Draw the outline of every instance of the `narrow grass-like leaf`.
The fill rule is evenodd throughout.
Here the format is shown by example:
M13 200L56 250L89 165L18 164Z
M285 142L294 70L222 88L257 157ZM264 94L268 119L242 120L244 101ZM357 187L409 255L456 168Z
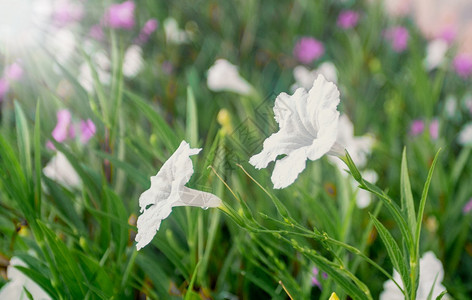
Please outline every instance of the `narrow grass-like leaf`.
M415 246L416 252L418 255L419 251L419 246L421 230L423 215L429 189L430 184L432 179L432 177L441 149L439 149L435 156L430 168L428 174L423 190L419 206L417 218L416 233L415 238L416 236Z
M34 157L35 179L35 209L40 215L41 211L42 189L41 174L41 139L40 126L41 122L40 111L40 102L38 99L36 107L35 119L34 130Z
M390 233L380 221L378 221L376 217L370 214L371 219L379 234L384 244L388 254L393 266L399 273L406 288L406 292L402 290L405 296L405 292L409 293L411 289L411 284L408 267L406 264L406 259L404 259L402 252L400 248ZM405 297L408 298L408 296Z
M414 201L413 197L408 173L408 169L406 153L406 148L404 148L402 153L401 172L401 204L402 210L406 212L409 228L416 228L416 221Z
M180 142L177 137L174 130L171 129L162 116L153 109L148 103L143 100L137 95L128 91L125 91L125 95L133 102L146 117L156 128L157 131L168 149L176 149Z
M198 115L196 103L194 94L192 89L189 85L187 88L187 99L186 122L186 140L194 147L196 147L198 142Z
M18 150L20 161L22 168L27 180L31 180L32 176L31 149L30 135L28 127L27 120L23 111L19 103L15 100L15 116L17 136Z
M191 298L192 293L194 284L197 276L199 266L201 261L200 261L197 263L190 281L189 286L187 290L187 292L184 299L186 300L190 300Z

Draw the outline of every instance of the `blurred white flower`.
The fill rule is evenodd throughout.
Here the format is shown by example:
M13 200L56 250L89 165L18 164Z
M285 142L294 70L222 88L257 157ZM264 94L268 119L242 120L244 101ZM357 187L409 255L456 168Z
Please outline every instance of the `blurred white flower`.
M62 28L54 32L49 38L49 46L57 62L62 65L68 61L71 55L75 53L76 43L76 38L74 34L70 29L66 28Z
M337 136L337 143L348 151L352 159L357 167L361 168L365 166L367 162L367 158L370 154L375 140L370 136L366 135L362 136L354 136L354 128L352 123L346 114L340 116L339 121ZM335 157L328 157L329 161L338 167L340 171L343 171L346 165L339 159ZM347 172L340 172L344 174L347 176Z
M464 126L459 134L458 139L459 144L463 145L464 146L472 146L472 121Z
M159 229L162 220L168 217L174 206L194 206L204 208L220 206L221 200L215 195L185 187L194 172L193 165L190 156L198 154L202 149L192 149L187 142L182 141L179 147L169 159L164 164L157 174L151 177L151 187L140 195L139 202L141 215L138 217L137 224L138 232L136 236L137 250L139 250L150 243L156 233Z
M356 202L358 208L362 209L370 205L372 198L372 194L369 192L363 189L359 189L358 187L358 183L353 179L351 179L352 186L358 189L357 193ZM362 175L363 179L369 182L374 184L376 183L378 179L378 175L375 171L371 170L366 170L361 173L363 174Z
M285 157L276 161L274 170L271 178L275 189L287 187L295 181L298 176L305 168L307 159L312 160L317 160L325 154L334 154L343 155L342 148L336 143L339 113L336 108L339 103L339 92L336 85L326 80L323 75L319 75L312 87L308 92L303 88L297 89L292 96L282 93L276 98L274 108L275 119L279 125L279 131L273 134L264 141L262 151L258 154L251 157L249 162L258 169L267 167L268 163L276 160L279 155L285 154Z
M305 67L301 65L294 68L293 73L296 82L291 86L291 90L295 91L296 89L301 87L308 90L313 86L313 83L319 74L323 75L327 80L337 84L337 72L336 68L333 63L329 62L324 62L316 69L311 71Z
M25 289L31 294L34 300L41 300L52 299L41 287L28 277L22 273L22 272L15 268L15 266L24 267L28 267L20 258L16 257L12 257L9 265L7 269L7 274L9 281L1 288L0 293L0 299L17 300L25 300L29 299Z
M166 37L166 41L169 43L180 44L185 43L189 41L191 37L191 33L188 32L184 30L179 29L179 27L177 21L173 18L168 18L164 20L163 24Z
M90 56L91 61L97 74L98 79L101 83L106 85L109 84L111 78L110 69L110 61L104 52L98 51ZM84 62L79 68L79 72L78 81L86 91L90 92L94 92L94 77L91 68L88 62Z
M446 98L445 105L445 110L447 114L448 117L452 117L456 115L457 111L457 101L455 97L451 95Z
M429 251L424 254L419 263L419 280L416 298L418 300L426 300L431 290L433 290L432 297L431 299L435 299L445 288L441 283L444 277L444 270L441 261L437 259L435 255L432 251ZM388 300L405 299L402 293L392 280L389 280L384 283L384 290L380 295L380 300ZM393 274L393 278L403 289L403 286L400 275L395 269ZM447 295L442 298L444 299L448 299Z
M242 95L247 95L252 91L252 86L243 78L239 75L238 68L234 65L224 59L218 59L208 70L207 84L209 89L216 92L221 91L229 91L241 94Z
M142 51L141 47L137 45L131 45L126 51L124 55L123 66L123 75L127 77L134 77L139 73L142 68L143 64Z
M43 170L44 175L49 178L59 183L68 188L80 188L82 184L81 180L75 170L66 157L62 152L57 152L56 154L49 162Z
M441 65L444 61L448 48L448 44L445 40L441 39L436 39L428 43L426 51L426 56L424 62L424 64L427 70L431 70L436 68Z

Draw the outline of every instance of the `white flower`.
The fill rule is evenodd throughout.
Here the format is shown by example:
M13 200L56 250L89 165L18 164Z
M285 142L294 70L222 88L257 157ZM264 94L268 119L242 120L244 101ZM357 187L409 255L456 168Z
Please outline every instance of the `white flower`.
M76 38L74 34L70 29L66 28L62 28L54 32L49 38L49 46L57 62L62 65L66 63L69 59L75 52L77 42Z
M457 111L457 101L455 97L451 95L446 98L445 105L445 110L447 114L448 117L453 117L456 115Z
M184 30L179 29L179 27L177 21L173 18L168 18L164 20L163 24L166 37L166 41L169 43L180 44L185 43L189 41L191 37L190 33Z
M371 153L372 147L374 143L374 139L369 136L354 136L354 128L352 123L346 114L340 116L339 121L339 125L337 138L336 142L341 146L345 148L349 153L356 166L360 168L364 167L367 162L367 156ZM345 169L345 164L341 160L336 157L329 157L330 162L336 165L341 171ZM347 177L347 173L343 172L341 173L346 175Z
M32 295L33 299L37 300L41 300L52 299L41 287L28 277L19 270L15 268L15 266L26 267L28 266L18 257L12 257L9 265L7 269L7 273L9 282L4 285L0 291L0 299L17 300L25 300L29 299L28 294L23 290L26 289Z
M273 134L264 141L262 152L251 157L249 162L258 169L267 167L268 163L277 159L277 156L285 154L284 158L276 161L274 170L271 178L275 188L284 188L293 183L298 176L305 168L306 160L317 160L325 154L344 154L339 145L335 144L338 128L339 113L336 108L339 103L339 92L335 84L328 81L320 74L308 92L304 88L297 89L292 96L282 93L276 98L274 108L275 119L279 125L279 131Z
M218 59L208 70L207 84L209 89L216 92L223 91L229 91L241 94L242 95L247 95L252 91L252 86L243 78L239 75L238 68L234 65L224 59Z
M427 70L431 70L436 68L442 64L444 60L446 53L448 49L448 44L445 40L441 39L436 39L428 43L426 51L426 56L424 62L424 64Z
M459 144L463 145L464 146L472 146L472 123L469 123L464 126L459 134L458 139Z
M429 251L424 254L419 263L419 280L416 299L419 300L426 300L431 290L433 290L432 297L431 299L435 299L445 288L441 283L444 277L444 272L442 264L440 260L438 260L432 251ZM380 300L388 300L405 299L402 293L391 279L384 283L384 290L380 295ZM395 269L393 275L394 280L403 288L403 286L400 275ZM446 295L443 299L449 299Z
M169 159L164 164L157 174L151 177L151 187L140 195L139 202L141 214L137 221L138 232L136 238L138 251L149 243L150 243L160 226L162 220L168 217L174 206L194 206L204 208L220 206L221 200L216 196L212 194L188 188L184 186L190 179L194 171L190 156L198 154L202 149L193 149L183 140L179 147Z
M43 170L44 175L68 188L81 188L82 183L80 178L73 167L62 152L58 152L49 162Z
M371 202L372 198L372 194L369 192L363 189L359 189L358 187L358 183L353 179L351 179L352 186L358 189L357 193L356 202L358 208L362 209L368 206ZM378 181L378 176L376 172L372 170L367 170L363 172L362 173L362 177L367 181L374 184Z
M140 46L136 45L131 45L126 51L124 56L123 65L123 75L127 77L135 77L140 71L143 65L142 50Z
M332 82L337 83L337 72L336 68L333 63L329 62L323 62L317 69L310 71L305 67L300 65L294 68L293 73L296 82L291 86L291 90L294 91L298 88L310 89L313 85L313 83L319 74L323 75L327 80Z

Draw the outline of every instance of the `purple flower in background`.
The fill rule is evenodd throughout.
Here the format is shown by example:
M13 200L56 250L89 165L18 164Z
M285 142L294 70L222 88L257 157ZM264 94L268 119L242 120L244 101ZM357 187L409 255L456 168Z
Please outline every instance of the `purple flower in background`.
M135 24L134 13L135 7L135 3L132 1L126 1L120 4L112 4L108 9L104 17L105 24L111 28L120 29L128 29L128 30L133 28Z
M429 130L431 138L434 140L438 139L439 133L439 120L437 119L433 119L435 120L432 120L429 126Z
M67 139L70 133L70 129L69 128L71 121L71 113L66 109L62 109L64 110L59 110L57 113L57 118L58 120L56 126L52 132L52 135L54 139L58 142L62 142Z
M342 11L339 15L337 20L337 24L340 28L347 29L355 27L357 25L359 18L359 13L355 11L351 10L345 10L347 11Z
M82 144L86 144L95 134L96 132L96 128L94 123L89 119L85 120L81 120L80 123L80 130L81 134L80 137L80 141Z
M1 102L8 91L9 89L9 85L8 81L4 78L0 78L0 102Z
M324 53L324 47L323 43L311 37L302 37L296 44L293 51L294 56L301 62L305 64L308 64L321 57Z
M463 213L465 214L469 213L472 209L472 198L464 205L463 209Z
M414 120L411 125L410 129L410 133L412 136L416 136L422 133L424 130L425 125L423 121L421 120Z
M53 18L59 26L64 26L70 23L79 21L83 18L84 14L83 5L80 3L74 3L69 0L61 0L56 3L55 8L53 12Z
M452 44L454 41L457 35L457 33L455 29L451 27L448 27L444 29L438 37L444 40L449 44Z
M23 70L21 66L16 62L12 64L5 68L4 73L4 78L11 81L15 81L20 80L23 74Z
M457 74L464 79L468 77L472 74L472 55L471 55L464 53L460 53L454 58L453 62L453 66Z
M135 40L139 43L144 43L148 40L150 35L157 29L158 25L158 21L155 19L149 19L144 25L137 39Z
M316 286L321 289L322 289L320 281L318 280L318 276L319 272L318 268L314 267L313 267L312 271L313 275L311 279L312 285L312 286Z
M98 41L102 41L104 37L104 33L102 27L99 25L94 25L90 28L89 35L89 36Z
M161 66L162 71L167 75L169 75L173 73L174 68L173 64L169 61L164 61Z
M408 44L409 34L408 30L404 27L399 26L397 27L393 27L386 30L384 34L385 38L390 42L392 47L394 51L399 53L404 51L407 47Z

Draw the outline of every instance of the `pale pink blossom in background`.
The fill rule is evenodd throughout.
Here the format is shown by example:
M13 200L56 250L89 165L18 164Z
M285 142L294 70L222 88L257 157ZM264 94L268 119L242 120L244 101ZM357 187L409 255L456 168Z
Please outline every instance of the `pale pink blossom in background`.
M134 12L135 8L135 3L132 1L126 1L120 4L112 4L108 9L104 17L105 26L106 25L112 28L119 29L126 29L128 30L133 28L135 24Z
M408 15L411 11L412 7L411 0L384 0L384 7L386 12L390 15L394 17L400 17Z
M0 78L0 101L2 101L9 89L9 85L8 81L4 78Z
M299 39L294 48L293 53L296 59L305 64L309 64L323 55L325 50L323 43L314 38L310 37L303 37Z
M135 40L139 43L143 43L147 42L150 36L158 27L158 21L155 19L149 19L144 25L137 39Z
M318 276L319 272L318 268L314 267L313 267L312 271L313 275L311 279L312 285L312 286L316 286L320 289L322 289L322 287L320 281L318 280Z
M345 10L347 11L342 11L339 15L337 20L337 24L340 28L347 29L355 27L357 25L359 18L359 13L355 11L351 10Z
M90 28L89 35L89 36L98 41L102 41L104 37L104 33L103 30L101 26L97 24L98 25L94 25Z
M88 119L86 120L81 120L80 123L80 130L81 134L80 137L80 141L82 144L86 144L95 134L96 133L96 129L95 125L92 120Z
M392 27L386 30L384 34L386 39L390 42L391 46L394 51L399 53L404 51L407 47L408 45L409 33L408 31L405 27L399 26L395 27Z
M464 53L460 53L454 58L453 62L453 66L455 71L460 77L465 78L469 77L472 73L472 55L471 55Z
M459 48L459 52L463 52L472 54L472 1L468 0L413 0L414 11L413 16L422 34L428 39L441 38L445 39L449 42L455 40Z
M435 120L432 120L429 126L429 130L431 138L434 140L438 139L439 133L439 120L437 119L433 119Z
M60 0L56 1L52 16L55 22L60 26L64 26L71 23L80 21L84 15L84 11L82 3L78 2L73 2L69 0Z
M4 73L4 78L5 78L11 81L16 81L20 79L23 75L23 70L20 64L16 62L12 64L5 68Z
M463 209L463 213L465 214L468 214L471 210L472 212L472 198L464 205Z
M416 136L421 134L422 133L423 133L425 125L423 121L421 120L414 120L411 125L410 129L410 133L412 136Z
M169 75L173 73L174 69L174 68L173 64L169 61L164 61L163 63L162 61L161 70L162 70L164 74Z
M62 109L57 112L57 123L52 133L53 138L58 142L62 142L66 140L69 136L69 127L71 123L71 113L66 109Z

